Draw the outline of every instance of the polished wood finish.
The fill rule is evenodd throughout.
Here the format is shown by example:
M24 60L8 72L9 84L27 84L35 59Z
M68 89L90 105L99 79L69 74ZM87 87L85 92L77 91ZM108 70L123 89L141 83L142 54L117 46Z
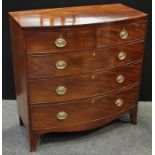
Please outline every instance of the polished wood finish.
M102 24L114 22L126 21L130 21L146 19L146 14L137 10L133 9L121 4L111 4L107 5L101 5L89 6L69 7L64 8L46 9L34 10L26 11L22 11L10 12L10 15L14 17L14 20L23 28L46 28L57 27L76 26L80 26L94 24Z
M39 141L39 136L40 136L45 133L52 132L69 132L78 131L82 131L86 130L85 131L100 127L105 125L120 117L121 115L132 112L137 106L133 105L130 109L125 109L124 111L120 111L120 112L114 115L109 115L111 116L101 118L87 122L86 122L79 124L72 124L70 127L70 125L57 128L41 129L37 129L36 131L34 128L32 133L31 131L32 138L31 136L30 143L30 151L32 152L36 150L38 139Z
M139 93L144 47L147 19L147 14L141 12L120 4L112 4L110 5L103 5L87 6L37 10L10 12L10 24L12 45L13 59L17 101L18 105L20 125L24 125L27 129L29 134L30 147L30 151L35 151L40 136L45 133L52 132L67 132L89 130L102 126L118 118L125 113L130 113L131 124L137 124L137 116Z
M128 24L115 24L115 26L99 27L97 30L96 39L97 41L96 46L97 48L111 46L120 44L132 41L139 39L144 39L145 35L146 24L146 20L145 22L139 22ZM128 35L127 39L122 40L119 35L120 35L120 33L123 29L127 30L128 34Z
M139 87L133 87L128 89L115 93L103 96L95 97L87 99L74 101L51 105L51 104L47 105L33 106L31 108L31 113L32 113L31 117L32 127L33 129L52 128L56 128L63 127L67 126L71 124L79 124L90 121L105 117L109 117L111 115L116 114L126 109L130 109L133 105L137 104L138 98L137 94L139 90ZM57 117L57 113L61 111L65 111L68 115L66 119L62 120L58 120ZM119 98L123 99L124 103L121 107L117 107L114 102ZM78 110L76 109L80 109L80 111Z
M29 110L28 99L27 82L27 73L26 54L23 52L25 47L24 36L24 34L21 28L14 22L12 18L10 18L10 28L12 44L13 62L14 74L15 80L16 98L18 106L18 111L21 119L26 127L29 128L29 123L30 125L29 118Z
M112 68L117 67L128 64L131 62L134 62L143 59L144 42L143 41L139 41L139 42L127 44L111 48L105 49L100 49L87 51L83 51L67 52L62 52L49 54L39 55L34 55L28 56L29 77L30 79L41 78L60 76L85 73L97 71L102 70L106 70ZM61 70L60 70L56 68L56 62L60 60L64 60L67 64L66 68ZM126 58L122 61L119 60L118 57L119 52L122 52L123 50L126 54Z
M125 67L124 66L119 68L114 69L104 72L97 72L79 75L68 76L62 77L58 77L46 79L41 79L33 80L29 81L29 90L30 104L44 103L47 102L60 102L70 100L85 98L98 94L103 94L118 90L129 86L138 83L141 75L141 63L135 63L137 64L132 64ZM56 88L59 86L64 86L68 89L67 90L66 94L61 96L56 93ZM116 82L116 78L118 75L122 75L126 78L125 79L123 83L118 83ZM93 74L94 75L94 79L92 79Z
M27 47L27 51L29 54L40 53L48 52L63 51L77 50L88 49L92 49L93 47L93 31L91 30L78 30L72 31L74 30L66 31L62 31L64 30L57 32L45 33L47 32L39 33L34 33L28 34L26 35ZM67 42L65 47L61 48L56 47L55 42L56 39L60 37L61 36L66 39Z

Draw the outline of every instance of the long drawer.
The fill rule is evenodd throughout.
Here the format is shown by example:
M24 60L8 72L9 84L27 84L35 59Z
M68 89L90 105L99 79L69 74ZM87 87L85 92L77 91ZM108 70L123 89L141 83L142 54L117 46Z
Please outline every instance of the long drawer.
M107 93L121 89L129 86L138 82L140 78L141 74L141 67L142 63L140 60L140 62L125 66L113 69L108 71L103 72L95 72L87 74L76 75L70 76L56 77L45 79L29 80L29 94L30 102L31 104L49 102L58 102L76 99L79 99L88 97L93 96L99 94Z
M29 56L28 59L28 64L29 68L28 70L30 79L36 78L40 78L59 76L68 75L85 73L97 70L113 68L139 60L143 58L144 44L143 40L139 42L133 43L113 48L107 49L101 49L93 51L94 50L88 51L64 52L55 53L42 55Z
M69 126L73 126L82 123L105 117L105 118L112 115L116 115L124 110L127 110L134 106L138 101L138 96L137 94L139 90L139 86L131 88L122 91L104 96L101 96L88 99L63 103L51 105L35 105L31 106L31 116L32 128L35 129L60 127Z

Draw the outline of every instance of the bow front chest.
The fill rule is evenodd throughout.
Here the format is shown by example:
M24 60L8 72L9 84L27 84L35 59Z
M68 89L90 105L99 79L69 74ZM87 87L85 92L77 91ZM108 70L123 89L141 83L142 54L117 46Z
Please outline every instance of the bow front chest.
M86 130L96 128L108 123L126 113L130 113L131 123L136 124L138 102L142 68L145 36L147 21L147 15L139 11L120 4L113 4L109 5L99 5L91 6L71 7L52 9L48 9L25 11L9 12L11 33L15 82L20 124L25 126L28 130L30 143L30 151L35 151L37 142L41 134L52 132L65 132Z

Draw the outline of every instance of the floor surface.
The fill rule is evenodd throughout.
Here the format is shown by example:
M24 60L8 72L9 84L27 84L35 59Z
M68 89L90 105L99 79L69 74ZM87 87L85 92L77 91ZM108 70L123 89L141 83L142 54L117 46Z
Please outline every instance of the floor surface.
M17 111L16 101L12 101L4 100L3 103L3 155L151 155L152 139L152 132L151 128L152 128L151 122L152 106L151 102L139 102L138 121L138 125L131 125L129 121L129 116L127 115L122 116L120 119L115 121L110 124L98 129L93 130L88 132L70 133L65 133L57 134L55 133L43 135L38 145L37 151L33 153L29 153L28 144L28 140L26 131L24 127L19 126Z

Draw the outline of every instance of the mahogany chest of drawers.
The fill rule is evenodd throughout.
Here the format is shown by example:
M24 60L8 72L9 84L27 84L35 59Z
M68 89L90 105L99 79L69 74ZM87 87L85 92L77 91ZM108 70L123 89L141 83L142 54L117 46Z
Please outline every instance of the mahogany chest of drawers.
M109 5L102 5L90 6L72 7L53 9L47 9L27 11L9 12L10 18L11 35L13 56L16 91L20 123L26 127L29 133L30 147L30 151L35 151L38 139L40 135L49 132L64 132L88 130L99 127L108 123L126 113L130 113L131 123L136 124L138 102L142 68L145 36L147 21L147 15L141 12L120 4L113 4Z

